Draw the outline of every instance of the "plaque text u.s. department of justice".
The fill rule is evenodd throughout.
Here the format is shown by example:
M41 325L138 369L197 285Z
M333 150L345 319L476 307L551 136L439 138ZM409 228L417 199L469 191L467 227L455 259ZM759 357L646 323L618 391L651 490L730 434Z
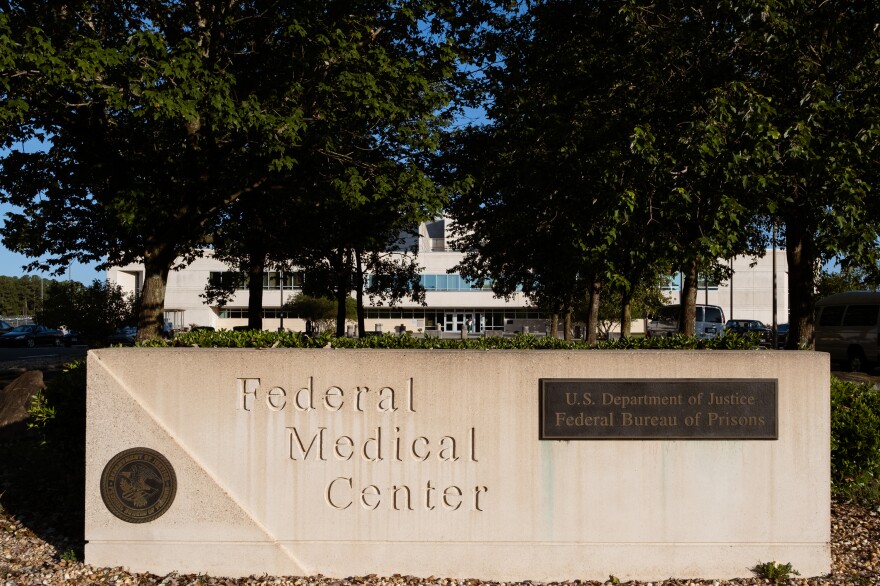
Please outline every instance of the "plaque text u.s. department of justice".
M777 439L777 379L540 379L540 440L627 439L741 439L756 440Z

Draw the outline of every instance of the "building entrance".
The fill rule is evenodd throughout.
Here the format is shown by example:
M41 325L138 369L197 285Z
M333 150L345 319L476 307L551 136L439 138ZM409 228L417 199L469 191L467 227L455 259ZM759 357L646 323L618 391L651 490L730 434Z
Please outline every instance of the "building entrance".
M444 326L443 330L447 332L459 332L464 326L465 318L463 313L450 313L445 313Z
M469 317L472 320L471 333L475 333L482 330L481 323L481 316L473 312L446 312L444 315L444 331L449 332L459 332L466 329L466 323Z

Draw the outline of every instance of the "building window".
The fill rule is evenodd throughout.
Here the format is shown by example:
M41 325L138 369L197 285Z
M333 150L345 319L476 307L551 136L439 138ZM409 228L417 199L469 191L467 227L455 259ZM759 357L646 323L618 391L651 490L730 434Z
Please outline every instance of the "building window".
M247 279L235 271L215 272L211 271L209 278L209 283L213 286L232 284L236 290L247 290L248 286ZM284 289L302 289L304 277L303 271L283 271ZM280 289L279 282L279 272L275 271L264 272L262 277L264 290L276 290Z
M209 284L213 287L218 287L240 289L245 289L246 285L241 278L239 273L226 271L227 272L216 272L212 271L209 276Z
M248 319L248 312L247 308L240 308L224 308L219 310L218 315L220 319ZM280 318L281 310L277 308L264 308L262 312L262 318L275 319ZM291 317L286 312L284 318Z
M668 291L681 291L681 273L676 273L669 277L666 282L661 286L661 290Z
M708 289L711 290L717 290L719 285L718 281L714 277L701 274L698 277L698 290L704 290Z
M482 309L476 308L414 309L384 308L365 308L365 318L370 319L407 320L424 320L425 328L434 328L439 324L444 324L446 313L468 314L483 320L485 330L503 330L506 320L541 319L547 318L542 313L532 308L502 308Z
M456 274L425 274L421 276L421 284L424 289L428 291L491 291L492 287L492 280L486 280L481 287L469 281L463 276Z
M666 291L682 291L682 273L676 273L669 277L666 282L661 286L661 290ZM708 288L710 290L717 290L719 285L718 281L714 277L703 275L705 274L698 274L697 288L700 290L704 290Z

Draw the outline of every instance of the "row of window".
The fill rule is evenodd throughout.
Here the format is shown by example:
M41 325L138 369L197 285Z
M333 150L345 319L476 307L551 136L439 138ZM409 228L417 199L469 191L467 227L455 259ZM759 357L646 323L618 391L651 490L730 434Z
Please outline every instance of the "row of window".
M222 319L248 319L248 312L247 308L224 308L219 310L218 317ZM282 311L278 308L264 308L262 312L262 318L278 319L281 315ZM285 313L284 317L291 317Z
M669 280L665 284L661 286L661 289L667 291L682 291L682 273L676 273L667 279ZM717 290L719 286L719 282L710 276L707 280L707 276L700 274L698 277L697 288L700 290Z
M301 289L303 285L304 275L303 271L270 271L263 273L263 283L262 287L264 290L281 289L282 285L284 289ZM209 283L213 286L231 287L240 290L246 290L248 286L247 278L235 272L211 272L209 276Z
M426 274L421 276L421 284L424 289L428 291L491 291L492 285L491 280L487 280L480 288L460 275L454 274Z
M476 286L460 275L454 274L426 274L420 276L420 281L423 288L428 291L491 291L492 282L488 281L481 287ZM302 289L304 280L304 272L300 271L293 272L289 271L279 272L275 271L263 272L263 290L280 290L283 282L283 289ZM231 287L240 290L247 290L247 279L235 272L210 272L209 281L212 286Z

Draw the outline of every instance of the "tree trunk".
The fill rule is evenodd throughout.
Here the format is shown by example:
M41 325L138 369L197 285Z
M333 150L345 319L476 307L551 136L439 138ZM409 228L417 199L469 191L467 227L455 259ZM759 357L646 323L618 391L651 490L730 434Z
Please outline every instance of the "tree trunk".
M571 341L572 337L572 316L573 310L570 306L565 308L564 319L564 326L563 339L567 341Z
M252 252L248 258L248 329L262 330L263 296L264 292L263 287L263 278L265 267L265 255Z
M551 337L557 337L559 320L559 312L555 312L551 314L550 324L550 328L548 334Z
M596 344L597 340L597 336L599 319L599 305L602 285L600 280L596 278L592 282L589 294L589 306L588 317L586 325L586 340L588 344Z
M350 293L351 283L351 267L347 250L340 250L337 255L337 273L336 296L337 306L336 329L336 337L343 337L345 334L345 328L347 315L346 310L346 301Z
M364 276L362 262L361 252L355 249L355 261L356 265L355 280L356 304L357 318L358 337L361 338L365 337L365 315L363 295L364 287Z
M798 222L787 222L785 232L788 270L789 310L789 331L785 349L797 349L801 347L814 348L814 290L815 268L818 259L818 255L813 245L811 234L807 233Z
M698 259L694 258L689 260L689 264L684 268L682 276L682 283L681 300L678 329L678 333L688 336L695 336L696 305L698 289L698 279L699 263Z
M626 338L631 336L631 315L632 293L633 292L624 290L622 297L620 322L621 332L621 338Z
M144 260L145 273L138 318L137 342L145 341L162 337L164 321L164 302L168 276L173 260L162 248L155 248L146 252Z

